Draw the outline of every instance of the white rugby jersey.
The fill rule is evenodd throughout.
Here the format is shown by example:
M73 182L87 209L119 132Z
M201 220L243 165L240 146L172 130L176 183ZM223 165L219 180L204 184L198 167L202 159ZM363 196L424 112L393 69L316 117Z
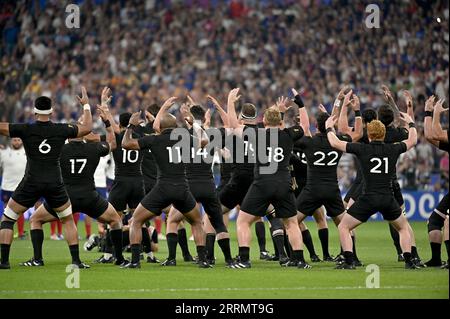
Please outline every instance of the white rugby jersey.
M110 159L110 155L106 155L108 156L101 157L98 165L94 175L95 186L98 188L106 188L107 184L106 180L107 176L106 175L108 167L108 162Z
M0 151L0 166L3 170L1 189L7 191L15 191L25 174L27 159L24 147L16 150L11 148L10 146L5 149Z

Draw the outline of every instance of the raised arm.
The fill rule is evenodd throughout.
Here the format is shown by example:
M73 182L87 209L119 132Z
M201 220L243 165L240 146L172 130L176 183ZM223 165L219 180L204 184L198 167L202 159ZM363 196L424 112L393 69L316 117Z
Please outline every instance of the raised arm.
M343 103L340 112L338 120L338 131L344 134L349 134L352 132L352 128L348 125L348 105L350 104L350 100L353 94L353 93L352 89L346 94L345 94Z
M109 145L110 151L114 151L117 147L117 144L114 130L110 121L111 115L108 108L102 108L101 106L97 105L97 109L99 110L100 114L100 116L106 128L106 133L107 131L106 137L106 141Z
M138 141L139 140L132 137L133 129L139 125L142 121L141 116L141 112L135 112L137 113L133 113L129 121L129 124L125 131L125 133L123 137L121 145L122 145L122 148L129 150L139 150L140 148Z
M400 116L404 122L405 121L409 126L409 130L408 139L404 141L403 141L406 145L407 146L407 150L409 150L417 144L417 132L414 121L407 113L400 112Z
M165 101L159 111L153 123L153 129L158 133L160 133L160 125L162 116L163 116L174 103L177 98L178 97L171 97Z
M387 103L392 109L394 111L394 115L398 118L400 113L400 111L390 90L386 85L384 85L380 86L382 87L383 95Z
M9 127L10 123L5 122L1 122L3 123L0 123L0 135L7 136L9 137Z
M407 108L407 113L414 121L415 119L413 103L413 98L411 94L408 90L404 90L403 94L404 96Z
M360 102L358 97L354 94L353 93L353 97L350 103L350 104L355 114L355 127L348 133L347 133L352 139L352 141L357 141L362 138L363 134L363 126L361 113L360 108Z
M447 131L443 130L440 122L441 116L442 113L448 111L448 107L447 109L443 108L444 99L441 99L436 103L434 108L432 125L433 129L433 138L438 141L443 142L448 142L448 138Z
M335 116L330 116L326 122L326 127L327 137L329 142L332 147L340 151L345 152L346 150L347 142L341 140L337 137L335 132L334 129L335 123L336 125L337 117Z
M111 90L109 87L104 87L101 94L101 107L105 109L108 109L108 119L110 122L114 132L117 134L121 133L120 132L120 128L119 124L115 121L112 115L109 111L109 105L112 99Z
M91 108L89 104L89 100L86 89L83 85L81 88L82 93L82 97L77 96L77 98L79 102L83 107L83 122L78 124L77 123L78 129L78 133L77 137L82 137L91 133L92 129L92 119Z
M244 126L239 123L236 112L235 107L235 103L239 100L241 96L237 94L239 94L239 88L234 88L236 89L231 90L228 96L227 107L228 122L230 127L233 131L233 134L242 137L243 133L243 130Z
M439 147L439 143L440 142L435 139L434 140L433 129L433 113L435 97L431 96L432 97L429 97L425 104L425 108L424 127L424 135L428 142L436 146L437 147Z
M300 125L303 129L305 137L306 136L311 136L310 127L309 117L303 101L301 98L300 94L293 88L291 90L294 96L294 101L297 105L299 108L299 115Z
M229 127L229 123L228 116L224 109L222 108L220 104L215 98L210 95L208 95L207 98L211 100L212 103L219 113L220 116L223 123L224 128L228 128Z

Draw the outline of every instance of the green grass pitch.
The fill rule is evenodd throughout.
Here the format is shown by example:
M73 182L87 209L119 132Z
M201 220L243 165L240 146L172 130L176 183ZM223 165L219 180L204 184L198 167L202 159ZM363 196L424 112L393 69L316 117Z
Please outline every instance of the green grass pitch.
M140 270L129 269L124 270L112 265L93 264L92 261L100 255L97 251L81 252L82 260L90 264L92 268L80 271L80 289L66 289L66 265L71 258L65 241L53 241L46 239L44 243L44 253L45 267L33 268L20 267L18 263L28 259L32 254L31 242L27 240L14 240L11 252L11 270L0 271L0 299L7 298L211 298L225 299L230 298L261 298L265 299L284 298L304 299L309 298L385 298L389 299L398 298L449 298L449 272L441 269L425 269L414 271L404 270L403 264L396 261L395 250L390 237L387 223L377 222L370 222L357 229L357 245L359 257L366 264L378 264L380 271L380 288L366 288L366 279L369 274L364 267L353 271L335 270L332 263L313 264L313 270L283 269L275 262L260 261L255 235L251 249L253 268L245 270L226 269L220 250L216 244L216 253L217 261L214 269L200 269L190 263L185 263L178 257L178 267L164 268L158 265L143 263ZM430 256L425 222L412 222L421 256L426 261ZM333 255L338 252L338 241L336 228L330 224L330 249ZM309 221L308 225L311 231L317 252L322 251L315 226ZM166 242L161 240L157 257L162 261L167 253ZM235 239L235 224L231 224L233 255L237 254L237 243ZM194 242L190 242L191 253L195 253ZM267 247L273 251L272 243L268 240ZM48 239L49 233L47 225L45 232ZM444 247L441 255L446 256ZM80 232L85 228L80 224ZM84 241L80 241L80 250ZM309 259L307 251L304 255Z

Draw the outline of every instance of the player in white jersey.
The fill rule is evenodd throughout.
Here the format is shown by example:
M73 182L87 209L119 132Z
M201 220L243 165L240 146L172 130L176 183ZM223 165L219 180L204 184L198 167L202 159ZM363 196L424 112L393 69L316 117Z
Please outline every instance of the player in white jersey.
M10 145L5 149L0 149L0 169L2 169L1 199L6 207L11 196L21 181L24 176L27 160L22 141L20 138L12 138ZM21 240L26 238L24 230L24 215L21 215L17 222L18 230L18 236Z

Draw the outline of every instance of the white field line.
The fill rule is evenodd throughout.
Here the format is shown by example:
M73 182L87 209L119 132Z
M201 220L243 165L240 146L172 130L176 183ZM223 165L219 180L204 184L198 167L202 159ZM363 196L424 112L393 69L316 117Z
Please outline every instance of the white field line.
M449 286L417 287L419 286L382 286L376 289L371 289L364 286L338 286L336 287L277 287L269 288L271 287L251 288L165 288L143 289L95 289L85 290L77 289L55 290L0 290L0 295L19 294L85 294L92 293L96 294L113 293L148 293L171 292L216 292L239 291L304 291L313 290L317 291L336 290L408 290L412 289L431 290L448 290Z

